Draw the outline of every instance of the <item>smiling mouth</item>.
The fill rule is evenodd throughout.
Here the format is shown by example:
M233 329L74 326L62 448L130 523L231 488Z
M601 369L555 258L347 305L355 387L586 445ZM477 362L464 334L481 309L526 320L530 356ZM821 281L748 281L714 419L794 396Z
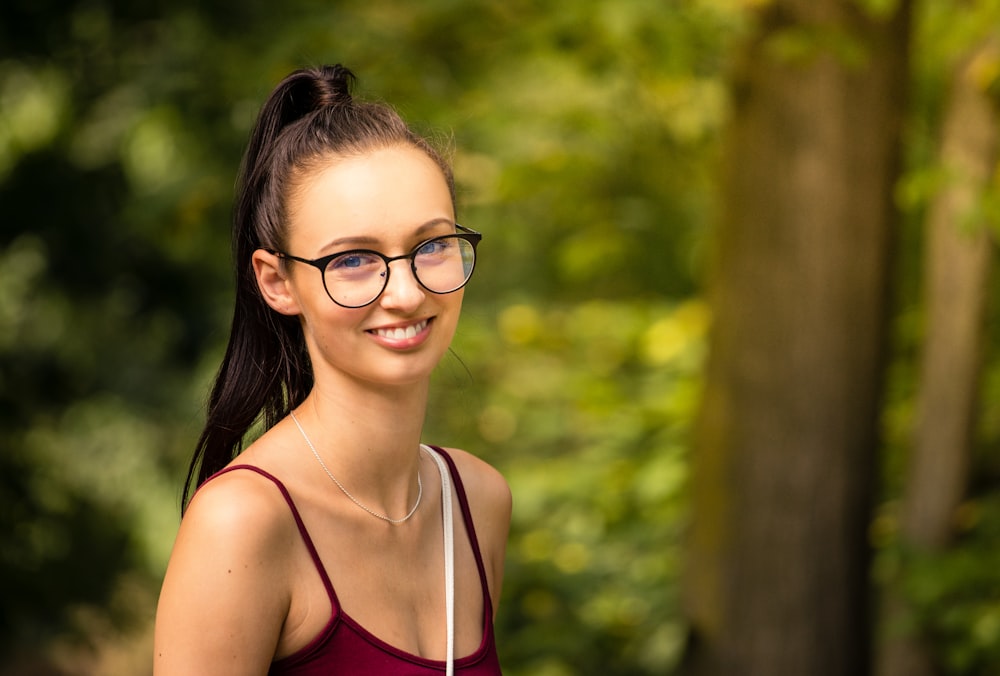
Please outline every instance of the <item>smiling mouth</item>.
M406 327L386 328L375 329L371 332L381 337L394 340L402 340L414 337L425 329L430 321L426 319Z

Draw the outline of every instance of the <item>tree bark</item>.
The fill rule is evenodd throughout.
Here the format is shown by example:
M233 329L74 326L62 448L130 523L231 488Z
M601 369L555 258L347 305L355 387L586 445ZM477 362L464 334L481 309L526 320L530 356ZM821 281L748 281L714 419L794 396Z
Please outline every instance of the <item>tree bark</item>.
M740 51L734 79L734 105L720 196L726 206L717 231L709 288L714 320L703 400L696 429L693 469L693 515L684 590L693 639L684 665L688 675L757 675L862 676L870 671L869 602L867 528L871 511L885 347L892 232L895 217L892 205L906 74L909 7L905 1L891 18L879 20L863 13L853 0L775 0L761 10L755 32Z
M995 105L976 76L976 65L996 58L1000 43L994 37L979 46L956 68L945 113L939 158L950 181L934 198L926 223L925 278L926 331L922 350L915 430L900 516L902 546L926 552L945 549L954 533L954 516L964 496L971 460L983 355L988 288L994 244L988 226L975 218L977 203L995 173L1000 145L1000 116ZM897 591L890 588L887 604L888 634L878 673L884 676L929 676L935 673L932 657L916 635L899 635L897 625L907 614L906 604Z

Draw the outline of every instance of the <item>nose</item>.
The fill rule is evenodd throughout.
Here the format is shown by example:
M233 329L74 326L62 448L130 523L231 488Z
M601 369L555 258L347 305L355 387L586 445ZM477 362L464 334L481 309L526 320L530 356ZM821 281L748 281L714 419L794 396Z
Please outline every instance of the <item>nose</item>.
M387 284L380 298L380 303L383 307L405 311L412 311L424 300L426 292L416 279L408 260L393 260L389 265ZM397 265L394 272L392 268L393 264Z

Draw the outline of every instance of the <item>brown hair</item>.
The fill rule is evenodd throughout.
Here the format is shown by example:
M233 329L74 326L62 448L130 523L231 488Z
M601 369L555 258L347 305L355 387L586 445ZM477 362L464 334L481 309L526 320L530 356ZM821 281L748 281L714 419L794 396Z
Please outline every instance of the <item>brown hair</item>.
M280 82L265 101L252 132L241 166L233 214L232 241L236 278L236 298L229 342L209 399L206 423L190 463L182 500L182 510L193 490L234 458L241 451L247 433L259 418L268 429L304 400L313 386L313 374L298 318L278 314L266 304L258 288L250 257L259 248L282 250L286 242L286 202L297 181L314 171L329 155L350 156L392 146L410 145L426 152L440 167L455 201L454 182L450 166L428 142L411 130L395 110L385 104L355 100L352 93L356 78L351 71L340 65L296 70Z

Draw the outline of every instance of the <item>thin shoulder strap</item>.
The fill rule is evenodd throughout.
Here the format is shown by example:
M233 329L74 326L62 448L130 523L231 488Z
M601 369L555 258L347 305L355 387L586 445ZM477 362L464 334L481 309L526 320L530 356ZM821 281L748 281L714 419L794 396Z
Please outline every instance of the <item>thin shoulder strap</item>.
M271 481L277 488L288 505L302 539L319 574L334 609L338 608L339 604L333 587L312 540L297 508L290 494L282 482L277 478L261 468L251 465L242 464L228 467L221 470L208 479L205 483L225 473L236 470L250 470Z
M480 549L467 497L461 477L454 461L448 453L438 446L430 446L444 458L449 468L455 495L458 500L463 520L476 563L480 578L484 600L486 616L491 619L493 611L484 561Z

